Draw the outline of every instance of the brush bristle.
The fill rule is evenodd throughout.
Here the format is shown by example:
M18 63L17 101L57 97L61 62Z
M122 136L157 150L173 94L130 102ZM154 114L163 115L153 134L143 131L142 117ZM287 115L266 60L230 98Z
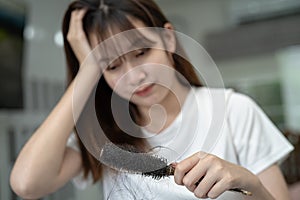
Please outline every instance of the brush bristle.
M158 180L159 179L173 175L174 175L174 168L170 165L169 165L165 167L157 170L148 172L142 173L142 175L147 176L149 176L153 178Z
M148 176L157 177L162 177L165 170L167 170L168 165L167 164L167 160L164 158L162 158L145 153L138 153L137 149L133 146L129 145L118 146L112 143L106 143L103 148L100 155L100 162L116 170L126 172L143 174ZM152 175L149 174L154 174Z

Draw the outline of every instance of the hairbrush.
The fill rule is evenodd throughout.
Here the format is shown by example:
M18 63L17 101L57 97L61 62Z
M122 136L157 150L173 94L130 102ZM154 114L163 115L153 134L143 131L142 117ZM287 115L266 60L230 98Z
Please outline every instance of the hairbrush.
M167 164L167 159L147 153L143 153L138 151L134 146L130 145L116 145L112 143L106 143L101 150L100 157L99 161L105 165L109 167L118 171L129 173L138 174L151 177L155 179L159 179L170 176L174 175L175 167L173 164ZM228 191L238 192L244 195L250 196L253 194L246 190L239 188L233 188ZM203 176L200 180L195 183L197 186L203 178Z

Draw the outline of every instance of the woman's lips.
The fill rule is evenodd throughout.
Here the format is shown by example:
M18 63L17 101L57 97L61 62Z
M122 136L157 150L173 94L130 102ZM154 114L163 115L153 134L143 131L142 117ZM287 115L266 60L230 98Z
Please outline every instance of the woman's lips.
M136 95L144 97L145 96L149 95L150 94L152 89L154 85L155 84L151 84L149 85L137 90L135 93Z

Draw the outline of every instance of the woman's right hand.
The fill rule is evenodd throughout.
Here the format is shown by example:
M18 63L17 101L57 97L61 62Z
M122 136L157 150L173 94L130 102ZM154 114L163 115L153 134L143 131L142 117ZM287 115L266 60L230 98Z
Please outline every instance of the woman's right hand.
M80 9L72 11L71 16L69 27L69 30L67 35L67 39L78 60L81 66L85 59L92 50L92 49L89 43L86 35L83 29L83 25L82 21L87 11L86 9Z

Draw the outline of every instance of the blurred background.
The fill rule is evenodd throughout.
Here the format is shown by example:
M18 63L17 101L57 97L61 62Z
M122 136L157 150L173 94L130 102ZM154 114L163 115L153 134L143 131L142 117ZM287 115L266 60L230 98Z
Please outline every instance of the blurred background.
M159 5L178 31L185 33L204 46L217 65L222 75L226 87L231 87L254 98L276 125L295 147L295 150L281 166L289 186L292 195L299 198L300 188L299 184L300 178L300 48L300 0L187 0L183 1L167 0L155 0ZM65 87L66 77L61 24L64 12L71 0L0 0L0 165L0 200L11 200L20 199L11 190L9 184L9 174L18 153L26 141L50 111L62 95ZM70 183L56 193L43 198L48 200L69 199L100 199L101 192L98 185L83 191L76 190Z

